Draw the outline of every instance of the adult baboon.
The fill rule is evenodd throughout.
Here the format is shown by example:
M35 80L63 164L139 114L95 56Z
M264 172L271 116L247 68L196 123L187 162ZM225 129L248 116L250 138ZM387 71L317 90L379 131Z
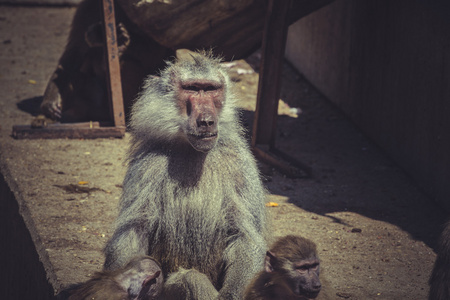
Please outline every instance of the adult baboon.
M267 249L264 236L266 219L265 203L265 193L255 161L243 136L243 130L238 119L227 73L210 53L196 53L189 59L179 60L170 64L161 74L161 78L151 78L145 84L143 92L133 107L130 124L132 137L132 144L128 160L128 170L125 177L119 215L115 224L115 231L105 248L105 269L114 269L123 265L131 256L149 254L161 263L164 274L170 274L165 284L165 299L241 299L244 287L263 266L263 259Z
M97 273L91 279L84 283L73 286L61 292L56 298L58 300L85 300L89 299L104 300L154 300L158 299L162 292L163 284L163 276L159 264L149 256L142 256L132 259L125 267L112 271L105 271Z
M47 117L64 122L71 122L95 120L102 121L110 119L106 85L106 61L103 46L103 29L101 23L101 3L97 0L84 0L79 5L72 22L67 44L58 64L47 85L41 106L41 110ZM164 60L174 55L174 51L161 46L151 38L143 34L124 14L120 6L116 6L116 27L125 111L127 113L132 101L137 94L143 79L150 73L154 73L160 68L164 66Z
M448 222L445 227L440 237L437 250L437 256L431 276L429 280L430 288L429 296L429 300L443 300L450 299L450 222Z
M302 237L290 235L285 237L278 239L266 254L265 265L264 270L260 272L246 290L245 296L245 300L304 300L316 298L321 290L321 283L319 278L320 268L320 262L317 253L315 243Z

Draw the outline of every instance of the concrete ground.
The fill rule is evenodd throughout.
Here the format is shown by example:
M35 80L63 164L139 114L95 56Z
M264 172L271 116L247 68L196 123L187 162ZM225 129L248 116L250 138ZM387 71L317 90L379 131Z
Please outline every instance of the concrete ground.
M86 280L96 271L100 270L104 259L101 250L111 233L110 225L116 214L125 168L124 162L129 136L122 139L72 140L15 140L10 136L14 124L29 124L35 114L47 82L63 50L75 8L66 7L0 6L0 140L0 226L1 230L0 299L48 299L67 284ZM434 262L436 241L447 214L430 199L392 162L299 74L286 64L284 69L282 98L286 104L278 122L277 147L312 168L314 176L304 179L289 179L261 163L265 183L271 194L268 200L279 204L275 207L268 207L273 217L271 225L274 237L289 234L300 234L318 243L329 299L425 299L428 291L427 281ZM239 61L230 70L242 99L241 105L244 109L245 124L251 124L256 92L257 76L245 61ZM259 57L255 54L247 60L250 65L256 65ZM298 117L294 117L289 107L298 109Z

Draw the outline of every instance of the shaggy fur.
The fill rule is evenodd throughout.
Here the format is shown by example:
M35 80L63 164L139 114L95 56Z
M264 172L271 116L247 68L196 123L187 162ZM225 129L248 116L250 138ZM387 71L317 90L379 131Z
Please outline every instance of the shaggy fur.
M429 280L430 288L429 296L429 300L441 300L450 299L450 222L448 222L445 227L444 231L441 234L437 250L437 256L432 273Z
M166 298L181 299L170 294L182 295L187 299L213 299L217 296L221 299L241 299L243 290L250 279L262 268L266 250L265 233L266 216L265 207L265 191L262 185L255 161L243 136L230 87L230 81L226 72L219 65L219 60L206 53L193 55L191 60L173 62L161 74L161 78L152 78L147 81L143 92L134 106L131 119L132 139L128 169L123 186L123 194L114 234L105 249L106 258L105 269L117 269L133 256L149 254L161 263L164 274L171 274L166 284ZM189 143L184 132L188 118L180 112L177 94L176 82L194 81L207 79L224 86L225 100L219 112L218 135L216 145L207 152L196 151ZM210 281L199 280L204 277Z

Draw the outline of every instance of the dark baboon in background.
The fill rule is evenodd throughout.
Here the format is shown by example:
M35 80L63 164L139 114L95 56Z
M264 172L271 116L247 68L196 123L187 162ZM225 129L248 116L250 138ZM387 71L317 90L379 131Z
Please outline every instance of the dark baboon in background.
M319 278L320 268L320 262L317 253L315 243L302 237L290 235L278 239L266 254L265 265L264 270L259 273L248 287L245 294L245 300L291 300L312 299L318 296L322 286Z
M97 0L84 0L79 5L73 19L67 44L58 64L47 85L41 106L41 110L47 117L65 122L87 121L94 120L102 121L110 119L106 86L106 61L103 46L103 29L101 23L101 2ZM146 75L154 73L160 68L164 66L164 60L174 55L173 51L159 45L149 37L142 34L140 30L125 16L119 5L116 5L116 19L117 39L119 50L119 55L125 111L127 113L132 101L138 93L141 84Z
M440 237L437 250L437 256L431 276L429 280L430 289L429 296L429 300L446 300L450 299L450 222L448 222L445 227Z
M161 269L158 263L150 257L145 256L133 258L125 267L112 271L105 271L97 273L91 279L84 283L73 286L61 292L56 298L58 300L89 300L93 299L100 300L154 300L158 299L162 292L163 286L163 277Z
M263 261L266 250L265 233L266 214L265 205L265 193L254 158L250 151L237 115L228 75L221 67L219 59L213 58L210 53L195 53L190 58L171 63L161 74L161 78L152 78L147 81L141 95L133 107L131 121L132 144L128 161L128 170L125 177L119 215L115 224L115 231L105 248L105 269L120 268L131 256L149 254L160 262L164 273L169 275L165 285L165 299L242 299L244 287L263 266Z

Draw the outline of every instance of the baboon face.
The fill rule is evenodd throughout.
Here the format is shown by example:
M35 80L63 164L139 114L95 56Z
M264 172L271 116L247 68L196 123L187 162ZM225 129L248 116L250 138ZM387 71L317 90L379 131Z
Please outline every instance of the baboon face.
M294 269L292 272L292 276L294 287L294 291L297 295L301 295L306 296L309 300L317 297L321 289L321 284L319 278L320 268L320 264L318 258L309 258L293 263L292 265Z
M304 239L289 236L279 241L275 248L279 248L283 247L279 253L268 251L266 255L265 264L265 272L272 274L272 277L276 278L281 289L287 287L299 299L313 299L317 297L321 290L321 283L319 278L320 272L320 262L315 253L315 244ZM306 253L312 250L311 246L314 246L314 252L304 257ZM289 245L288 243L293 241L298 244ZM284 282L285 286L279 284Z
M213 148L216 144L219 132L218 123L220 112L224 102L224 85L223 81L205 79L197 80L180 80L178 83L178 103L181 113L182 118L186 118L182 129L187 139L194 149L203 152L207 152Z

